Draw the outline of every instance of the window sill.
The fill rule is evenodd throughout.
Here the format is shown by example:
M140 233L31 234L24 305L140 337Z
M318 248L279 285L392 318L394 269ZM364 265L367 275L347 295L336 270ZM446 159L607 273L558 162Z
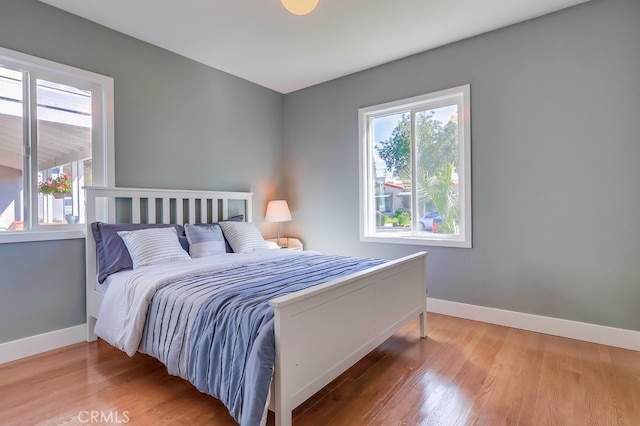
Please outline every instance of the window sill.
M52 231L9 231L0 233L0 244L11 243L32 242L57 240L74 239L85 238L86 233L83 225L76 229L68 229Z
M472 248L471 241L467 241L461 238L453 238L440 233L441 236L437 237L430 237L404 236L361 236L360 240L364 242L388 243L395 244L420 245L439 247L471 248Z

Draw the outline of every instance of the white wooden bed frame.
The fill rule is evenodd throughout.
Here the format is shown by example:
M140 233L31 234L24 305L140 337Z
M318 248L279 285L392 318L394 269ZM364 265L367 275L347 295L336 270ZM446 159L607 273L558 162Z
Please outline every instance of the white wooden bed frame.
M276 413L276 426L292 425L292 410L318 391L418 315L420 319L420 337L426 337L426 252L420 252L342 278L271 300L270 304L275 310L276 359L270 408ZM245 221L252 221L252 192L189 191L152 189L86 187L87 234L86 246L87 341L97 340L93 330L103 297L95 288L97 271L95 242L91 230L91 222L122 223L116 212L115 199L130 200L128 223L200 223L215 222L230 216L230 203L244 202Z

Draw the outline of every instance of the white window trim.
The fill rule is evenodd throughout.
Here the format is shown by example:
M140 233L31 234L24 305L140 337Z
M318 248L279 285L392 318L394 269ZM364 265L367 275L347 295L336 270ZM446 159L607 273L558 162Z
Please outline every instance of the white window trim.
M96 88L94 101L94 110L101 111L99 116L93 116L92 149L93 186L115 186L114 111L114 82L113 78L15 51L0 47L0 60L7 65L20 69L24 69L37 73L54 74L64 82L68 78L72 85L79 80L83 80ZM55 230L43 230L40 226L38 230L8 231L0 233L0 243L10 243L84 238L86 233L86 223L75 225L56 225ZM32 200L37 196L32 193ZM34 208L31 200L30 209ZM32 171L32 175L38 171Z
M369 242L466 248L472 248L471 189L471 152L470 85L464 85L423 95L359 109L359 139L360 241ZM460 123L458 137L460 146L457 171L459 179L461 227L459 235L435 234L418 235L415 231L397 232L387 235L375 232L376 227L374 202L373 171L370 159L372 154L370 118L420 108L451 104L451 100L461 96L463 101L460 103L458 121ZM412 219L412 229L417 230L418 218L416 214ZM414 148L412 140L412 159L415 159Z

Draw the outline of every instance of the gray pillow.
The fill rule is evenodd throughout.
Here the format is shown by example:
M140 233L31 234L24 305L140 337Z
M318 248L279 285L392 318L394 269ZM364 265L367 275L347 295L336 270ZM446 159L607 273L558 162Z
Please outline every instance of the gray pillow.
M225 239L220 224L205 224L197 225L185 224L185 232L189 245L189 253L192 258L200 258L222 253L226 253Z
M184 233L184 229L181 225L173 224L130 224L126 223L116 224L109 224L101 222L93 222L91 226L93 236L96 243L96 247L98 262L98 282L103 283L108 276L119 271L133 268L133 263L123 239L117 233L120 231L129 231L152 228L167 227L174 227L180 240L181 246L188 251L188 243Z
M239 215L233 216L220 222L209 224L198 224L190 225L188 226L202 227L208 229L214 226L218 225L222 222L244 222L244 214ZM229 244L228 240L223 235L225 246L225 252L229 253L233 253L233 250Z

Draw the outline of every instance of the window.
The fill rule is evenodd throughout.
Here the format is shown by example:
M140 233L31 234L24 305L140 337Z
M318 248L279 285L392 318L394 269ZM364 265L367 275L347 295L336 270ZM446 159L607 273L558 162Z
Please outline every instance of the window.
M470 86L466 85L416 97L360 109L359 114L360 148L360 233L362 241L382 242L471 248L471 225Z
M82 237L84 230L84 185L113 185L113 82L111 78L5 49L0 48L0 242L9 242Z

